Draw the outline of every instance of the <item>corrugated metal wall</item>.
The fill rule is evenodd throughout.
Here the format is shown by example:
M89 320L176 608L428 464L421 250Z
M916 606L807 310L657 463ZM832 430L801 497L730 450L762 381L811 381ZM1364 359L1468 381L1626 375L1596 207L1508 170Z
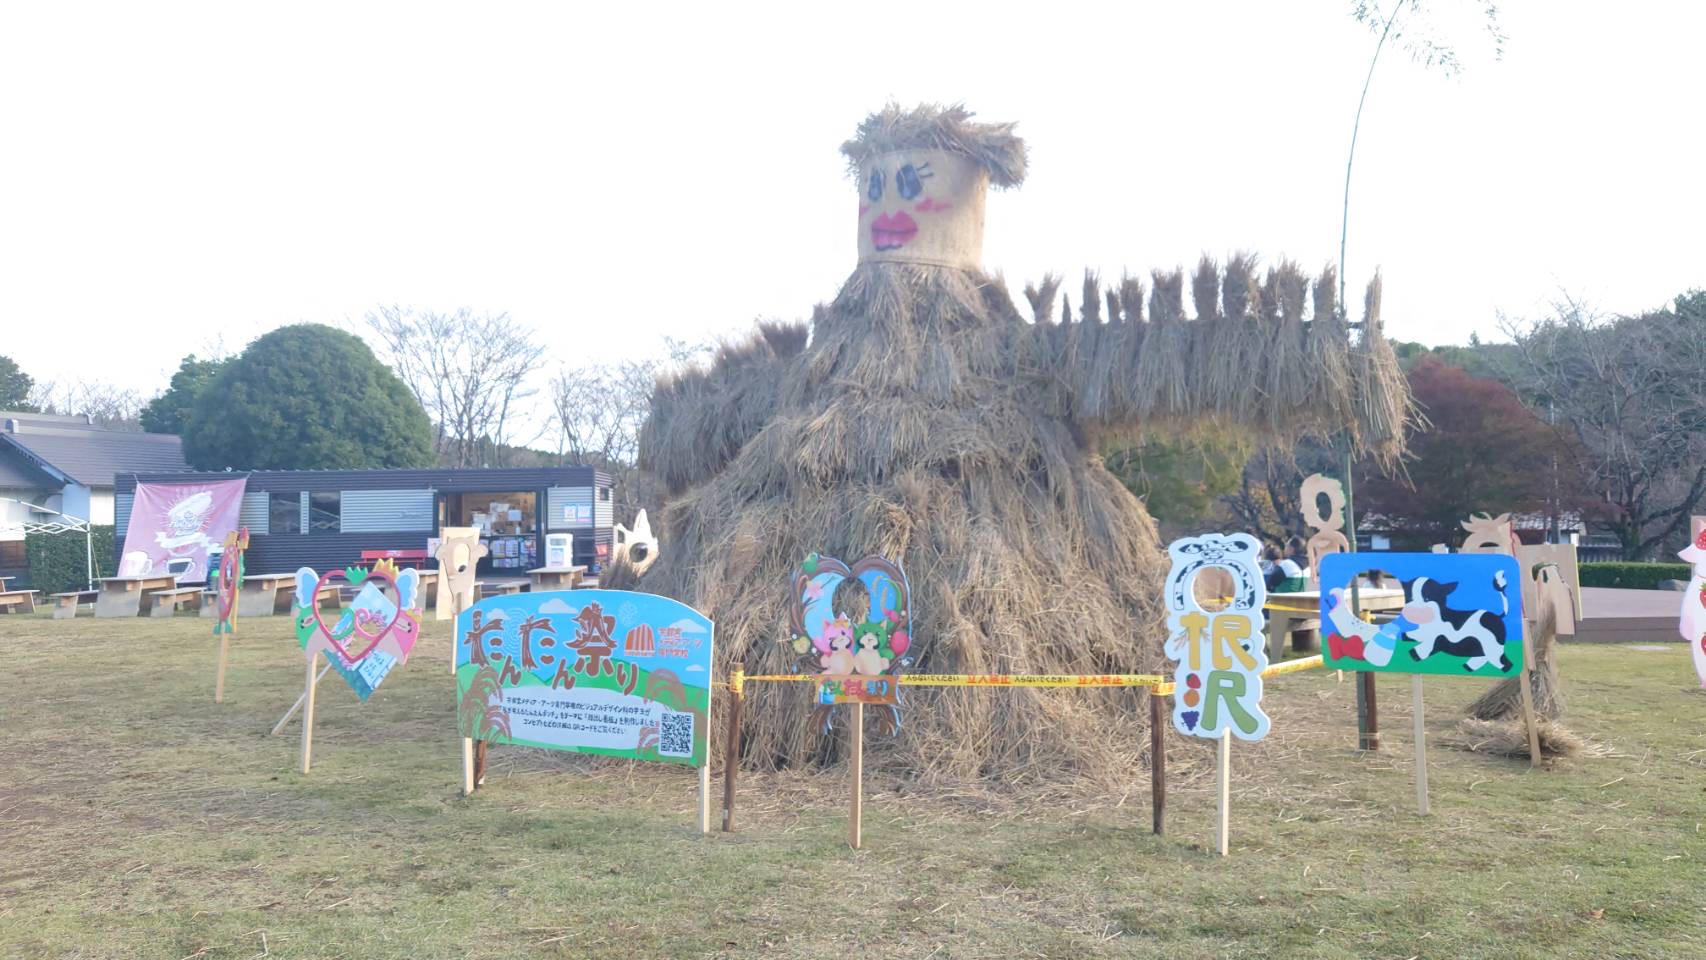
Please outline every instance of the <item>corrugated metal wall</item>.
M134 501L134 492L116 494L114 499L116 540L119 541L118 547L122 550L122 540L127 529L130 515Z
M591 486L565 487L550 487L547 492L547 531L562 532L594 526L593 520L594 492Z
M259 534L264 535L270 531L269 495L264 492L245 492L241 503L239 520L240 526L247 527L252 535Z
M397 490L350 490L341 492L341 532L423 532L430 535L434 528L434 492L430 489Z

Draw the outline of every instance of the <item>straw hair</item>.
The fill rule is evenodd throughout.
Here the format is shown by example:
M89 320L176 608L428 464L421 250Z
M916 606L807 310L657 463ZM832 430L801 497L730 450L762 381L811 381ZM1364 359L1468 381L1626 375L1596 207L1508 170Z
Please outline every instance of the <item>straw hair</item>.
M850 173L856 177L861 167L876 157L899 150L941 150L968 157L988 173L991 185L1001 189L1016 187L1025 179L1028 148L1015 133L1013 123L980 123L971 121L974 114L960 105L923 104L909 110L891 102L881 110L868 116L859 126L854 137L843 144L840 151L848 158Z

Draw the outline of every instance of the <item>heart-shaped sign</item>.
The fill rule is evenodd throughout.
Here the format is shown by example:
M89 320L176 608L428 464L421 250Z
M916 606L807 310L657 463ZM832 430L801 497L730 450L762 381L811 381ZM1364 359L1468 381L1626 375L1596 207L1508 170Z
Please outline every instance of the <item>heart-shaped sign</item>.
M849 566L840 560L812 552L791 578L790 617L796 671L838 678L897 676L916 661L911 628L910 590L904 574L897 564L878 556L868 556ZM863 600L842 587L854 581L862 588ZM891 705L889 718L898 728L899 710ZM828 723L829 707L820 707L824 723ZM898 695L897 685L886 687Z
M419 574L411 569L399 573L394 565L383 560L371 569L350 568L318 575L310 568L302 568L297 573L296 626L300 646L311 656L322 653L364 701L394 665L406 661L419 634L419 619L413 608ZM334 624L328 626L321 616L317 599L323 587L342 581L361 588L352 604ZM395 600L387 597L383 588L388 586Z
M244 527L229 534L223 543L216 583L216 605L217 618L214 630L215 634L229 633L233 631L238 596L241 590L244 570L244 554L249 544L249 530Z

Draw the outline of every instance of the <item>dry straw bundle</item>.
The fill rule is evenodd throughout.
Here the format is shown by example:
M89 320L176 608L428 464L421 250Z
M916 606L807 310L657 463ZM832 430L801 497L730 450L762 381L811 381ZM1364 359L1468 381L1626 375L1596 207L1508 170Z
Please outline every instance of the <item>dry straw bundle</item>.
M852 560L872 552L900 561L912 583L917 672L1067 674L1160 671L1164 617L1159 588L1168 566L1154 524L1139 502L1101 465L1095 446L1098 433L1215 416L1286 434L1352 432L1367 450L1396 454L1402 422L1349 423L1357 398L1405 398L1402 380L1372 342L1354 365L1342 321L1336 344L1303 329L1302 277L1286 266L1270 276L1274 309L1265 308L1253 258L1237 257L1224 276L1210 263L1198 269L1199 310L1222 299L1230 319L1185 317L1182 273L1156 274L1146 322L1143 284L1129 278L1105 292L1087 275L1077 318L1054 315L1057 277L1025 290L1036 322L1021 317L1002 283L976 270L891 262L861 262L832 303L816 312L808 345L797 328L770 328L723 352L709 368L660 383L642 439L641 465L663 477L673 498L663 513L664 552L642 586L701 608L718 623L719 671L787 672L794 663L785 617L788 577L810 551ZM1088 778L1108 785L1129 776L1144 741L1146 703L1131 691L912 689L904 691L904 726L880 762L912 776L1047 781ZM843 150L856 165L889 150L927 146L977 158L997 186L1017 185L1024 174L1024 147L1008 125L976 124L961 108L890 109L869 118ZM808 684L759 684L748 687L744 759L749 767L772 768L834 759L841 743L808 725ZM1351 371L1393 378L1377 386L1353 383ZM1297 343L1276 351L1268 339L1290 331Z

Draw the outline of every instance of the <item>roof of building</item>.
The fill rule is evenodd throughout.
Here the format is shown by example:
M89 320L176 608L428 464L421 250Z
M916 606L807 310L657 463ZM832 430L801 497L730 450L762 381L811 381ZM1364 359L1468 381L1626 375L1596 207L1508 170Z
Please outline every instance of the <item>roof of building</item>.
M62 484L19 452L7 445L0 444L0 488L19 489L56 488Z
M87 418L0 411L0 444L30 465L87 487L113 487L115 475L121 472L172 472L188 470L183 457L181 439L176 435L110 430L92 423ZM5 456L0 463L14 459Z

